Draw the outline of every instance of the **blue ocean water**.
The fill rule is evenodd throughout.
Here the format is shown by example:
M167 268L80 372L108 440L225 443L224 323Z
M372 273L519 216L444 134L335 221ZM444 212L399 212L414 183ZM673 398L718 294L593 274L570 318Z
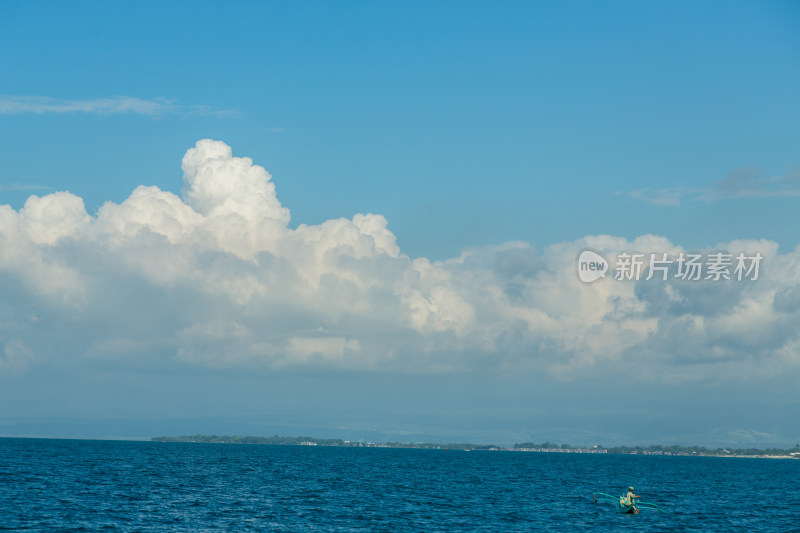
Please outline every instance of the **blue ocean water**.
M21 439L0 439L0 529L34 531L557 531L800 531L800 461L755 459L671 457L398 449ZM591 493L597 491L619 494L632 484L644 500L658 503L668 514L643 511L637 515L621 515L612 505L593 503Z

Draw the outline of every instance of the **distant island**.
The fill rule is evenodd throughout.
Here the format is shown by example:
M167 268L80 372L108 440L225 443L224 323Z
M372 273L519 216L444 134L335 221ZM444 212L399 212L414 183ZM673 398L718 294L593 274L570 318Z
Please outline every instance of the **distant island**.
M285 437L276 435L267 437L248 436L191 435L174 437L165 436L155 437L150 441L169 443L180 442L189 443L238 444L297 446L367 447L380 448L407 448L422 449L506 451L552 453L626 454L643 455L739 457L800 459L800 444L790 449L769 448L765 449L751 448L719 448L713 449L697 446L663 445L606 447L599 445L588 447L580 447L564 444L523 442L510 447L492 445L465 443L416 443L351 441L339 439L324 439L309 437Z

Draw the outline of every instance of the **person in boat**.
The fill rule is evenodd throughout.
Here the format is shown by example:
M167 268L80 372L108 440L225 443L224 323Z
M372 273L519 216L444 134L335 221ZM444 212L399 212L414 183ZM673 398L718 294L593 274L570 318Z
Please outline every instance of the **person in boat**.
M638 511L638 509L635 505L635 498L640 498L640 496L635 494L634 492L634 488L633 486L629 486L628 491L625 498L628 505L633 505L634 510Z

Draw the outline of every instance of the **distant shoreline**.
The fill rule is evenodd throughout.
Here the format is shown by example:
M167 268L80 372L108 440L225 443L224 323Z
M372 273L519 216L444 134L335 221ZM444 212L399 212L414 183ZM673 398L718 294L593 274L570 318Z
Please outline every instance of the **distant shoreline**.
M744 458L750 458L773 459L800 459L800 455L793 455L788 455L719 455L719 457Z
M604 447L600 445L589 447L579 447L566 444L557 445L547 442L542 444L530 443L518 443L513 446L504 446L464 443L416 443L351 441L339 439L323 439L311 437L283 437L276 435L269 437L245 436L191 435L174 437L166 436L154 437L150 441L168 443L249 444L295 446L323 446L330 447L433 449L471 451L502 451L548 453L607 454L632 455L752 458L769 459L800 459L800 446L786 450L773 448L763 449L752 448L746 449L709 449L704 447L671 445L631 446Z

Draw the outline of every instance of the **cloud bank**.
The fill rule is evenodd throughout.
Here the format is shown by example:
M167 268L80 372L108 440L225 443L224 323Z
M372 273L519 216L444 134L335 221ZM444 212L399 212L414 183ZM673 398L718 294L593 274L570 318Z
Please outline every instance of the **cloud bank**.
M647 234L632 241L605 235L591 236L537 250L520 241L470 250L443 262L403 255L383 215L367 214L290 228L290 211L280 203L270 174L247 157L234 157L230 147L220 141L200 140L183 158L184 185L180 196L149 186L139 186L122 204L105 203L94 216L87 213L82 199L66 191L30 197L19 211L0 205L0 374L16 374L34 367L70 364L153 366L163 365L279 371L308 368L414 373L485 371L504 373L536 372L571 380L624 370L643 379L674 381L710 380L797 374L800 367L800 249L781 254L776 243L767 241L716 243L712 249L761 253L765 257L758 282L689 282L676 279L626 282L605 279L588 285L578 281L575 258L586 247L611 255L620 251L667 252L676 255L684 249L662 237Z

